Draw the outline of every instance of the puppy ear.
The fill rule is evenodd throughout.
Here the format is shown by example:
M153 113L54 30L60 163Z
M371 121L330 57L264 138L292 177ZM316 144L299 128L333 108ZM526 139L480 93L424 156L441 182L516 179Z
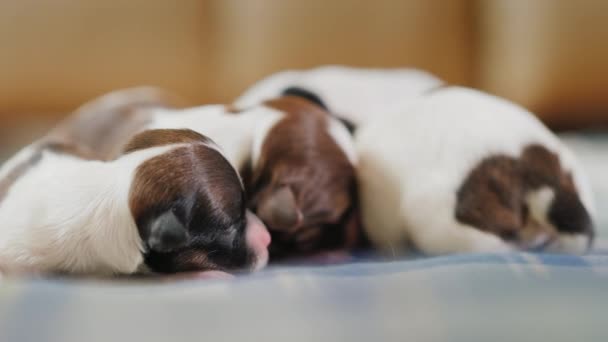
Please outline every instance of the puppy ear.
M262 198L258 206L257 214L271 229L283 231L284 230L290 230L300 225L303 219L303 215L297 205L294 193L289 186L281 186L270 194Z
M169 252L185 246L189 243L190 238L186 227L182 224L171 210L165 212L149 222L147 227L149 232L147 240L147 244L150 249L156 252Z

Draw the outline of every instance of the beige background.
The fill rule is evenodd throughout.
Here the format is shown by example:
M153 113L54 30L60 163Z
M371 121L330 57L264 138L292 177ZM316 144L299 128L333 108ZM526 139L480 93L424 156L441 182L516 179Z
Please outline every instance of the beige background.
M536 111L547 122L558 129L608 122L608 0L479 0L375 0L188 0L172 1L150 0L8 0L0 2L0 145L18 144L29 139L86 100L114 89L144 84L166 87L199 103L228 102L254 81L270 73L287 68L302 68L331 63L361 66L406 66L427 69L452 83L476 86L516 101Z

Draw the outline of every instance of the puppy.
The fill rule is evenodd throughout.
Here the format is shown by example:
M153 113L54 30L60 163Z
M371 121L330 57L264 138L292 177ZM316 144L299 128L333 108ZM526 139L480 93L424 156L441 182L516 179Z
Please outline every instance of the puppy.
M412 247L428 254L501 251L517 249L573 253L582 253L588 249L593 239L593 201L585 175L570 151L529 112L504 100L470 89L455 87L442 87L430 77L427 82L398 73L386 78L381 71L342 69L344 78L339 68L319 68L293 77L286 73L259 83L245 93L236 103L246 103L265 98L268 92L300 93L303 97L320 101L333 113L358 123L355 139L359 162L357 171L363 226L374 245L393 254L400 253ZM378 79L365 83L373 73ZM399 99L398 92L403 86L404 96ZM308 89L322 89L319 94ZM343 94L350 94L351 102Z
M4 223L0 233L0 269L5 273L63 273L93 275L129 274L145 268L158 272L170 272L212 270L259 269L266 264L269 235L262 224L246 212L243 188L236 172L209 138L189 130L145 130L129 139L118 158L103 162L78 145L54 140L49 136L25 148L0 168L0 220Z
M299 96L315 102L329 110L333 114L351 124L357 126L376 116L403 110L414 99L426 92L442 85L443 81L431 74L420 70L403 68L387 69L370 69L339 66L325 66L306 70L291 70L276 73L257 82L243 93L235 102L236 107L248 107L282 95L290 95Z
M270 250L272 260L278 260L288 257L306 257L339 250L354 249L362 243L358 218L355 167L357 159L351 137L345 126L314 103L292 96L285 96L262 103L264 107L282 114L274 120L257 128L249 172L244 172L252 209L263 221L271 232L273 240ZM238 115L248 115L245 111Z
M448 86L422 97L404 111L359 127L356 140L360 161L360 187L364 220L370 239L384 250L395 250L408 243L429 254L502 251L516 249L583 254L591 245L594 234L592 215L594 211L592 196L584 173L569 150L529 112L507 101L470 89Z

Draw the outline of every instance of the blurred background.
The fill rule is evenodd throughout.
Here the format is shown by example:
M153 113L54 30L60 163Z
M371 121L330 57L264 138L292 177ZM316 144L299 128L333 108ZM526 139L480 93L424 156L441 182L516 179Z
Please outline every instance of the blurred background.
M56 121L89 99L115 89L144 84L165 87L197 103L229 102L255 81L271 73L288 68L306 68L326 64L340 64L369 67L414 67L431 71L451 83L477 87L513 100L534 111L555 130L605 126L608 118L608 1L600 0L289 0L188 0L172 1L150 0L0 0L0 145L5 154L37 137Z

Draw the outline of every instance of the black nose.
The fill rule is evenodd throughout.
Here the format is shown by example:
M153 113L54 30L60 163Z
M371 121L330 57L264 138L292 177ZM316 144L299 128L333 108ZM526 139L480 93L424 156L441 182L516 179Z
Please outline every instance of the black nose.
M177 249L186 246L190 240L188 232L186 228L179 220L171 210L169 210L160 215L149 223L148 228L149 232L147 242L149 248L157 252L169 252Z

